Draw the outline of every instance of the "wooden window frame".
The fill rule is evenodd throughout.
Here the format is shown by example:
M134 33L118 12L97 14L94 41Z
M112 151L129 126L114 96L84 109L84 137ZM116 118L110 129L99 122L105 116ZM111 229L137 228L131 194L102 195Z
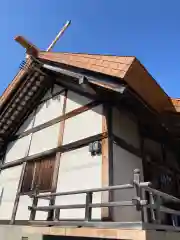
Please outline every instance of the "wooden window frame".
M52 187L53 175L55 168L55 163L56 155L54 154L36 161L33 161L27 162L21 188L20 195L29 195L33 192L34 192L36 188L37 186L38 191L42 193L45 192L50 192L52 191ZM50 176L44 181L43 182L45 176ZM49 170L49 174L48 172ZM26 174L27 172L27 176Z

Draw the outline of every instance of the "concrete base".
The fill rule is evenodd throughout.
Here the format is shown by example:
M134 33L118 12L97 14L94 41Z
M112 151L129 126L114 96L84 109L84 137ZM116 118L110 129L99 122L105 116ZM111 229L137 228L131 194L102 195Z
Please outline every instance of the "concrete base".
M84 238L85 239L110 239L133 240L180 240L180 232L165 231L147 230L123 229L108 229L86 228L75 228L53 227L40 227L26 226L4 225L0 225L0 239L5 240L45 240L68 239L66 240L74 239L72 240Z

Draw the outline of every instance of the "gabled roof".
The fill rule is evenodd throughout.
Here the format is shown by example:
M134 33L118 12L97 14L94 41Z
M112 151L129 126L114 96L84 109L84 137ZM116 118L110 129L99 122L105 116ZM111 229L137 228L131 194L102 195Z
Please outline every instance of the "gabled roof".
M123 56L101 55L95 54L73 53L65 53L45 52L36 50L36 57L43 61L49 61L53 63L62 64L75 67L82 69L88 70L118 78L126 83L146 104L158 112L170 111L173 112L179 112L180 110L179 105L180 101L170 98L153 78L144 67L136 57L130 56ZM2 95L0 99L0 111L2 106L11 96L15 90L18 85L21 81L28 70L26 69L24 70L20 70L13 80L9 85Z
M65 53L43 52L42 51L38 53L38 57L42 60L47 60L58 63L62 63L68 65L93 71L120 78L126 82L146 103L158 112L162 112L167 110L170 111L175 111L176 106L173 105L174 101L171 101L171 99L158 84L139 61L135 57L121 56L104 55L77 53Z

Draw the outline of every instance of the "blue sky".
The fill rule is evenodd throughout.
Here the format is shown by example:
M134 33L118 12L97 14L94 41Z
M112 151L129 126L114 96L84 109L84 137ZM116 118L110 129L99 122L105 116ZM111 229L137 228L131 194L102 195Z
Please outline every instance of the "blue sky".
M82 52L106 54L125 55L135 55L145 66L157 81L171 97L180 97L180 0L153 0L149 1L139 0L76 0L32 0L28 1L20 0L2 0L0 10L0 28L1 32L0 37L0 64L1 68L0 93L6 88L18 70L20 62L24 59L25 51L12 39L17 35L22 35L37 45L40 49L45 50L64 23L68 20L72 20L72 24L65 34L55 47L54 51Z

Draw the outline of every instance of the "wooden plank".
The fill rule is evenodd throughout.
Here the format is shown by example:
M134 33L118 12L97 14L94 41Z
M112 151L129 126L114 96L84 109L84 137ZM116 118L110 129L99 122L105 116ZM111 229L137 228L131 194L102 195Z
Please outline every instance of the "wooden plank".
M55 191L56 191L58 176L60 161L60 157L61 153L59 151L56 155L56 160L54 172L53 176L52 185L52 190ZM65 118L61 121L60 125L60 129L58 139L58 147L61 146L62 146L64 133L65 123ZM63 106L62 115L65 116L66 109L67 97L67 91L66 89L64 96L64 101Z
M111 110L109 106L103 103L102 127L102 132L107 132L107 138L102 139L102 187L113 185L112 178L112 172L113 170L112 165L113 161L112 150L112 146L111 142L112 142L111 136L112 132L112 124L111 117L112 119L112 114ZM105 207L101 209L101 218L106 221L110 219L112 214L111 215L112 210L111 208L107 208ZM111 201L112 199L112 192L103 192L101 197L101 201L104 202Z

